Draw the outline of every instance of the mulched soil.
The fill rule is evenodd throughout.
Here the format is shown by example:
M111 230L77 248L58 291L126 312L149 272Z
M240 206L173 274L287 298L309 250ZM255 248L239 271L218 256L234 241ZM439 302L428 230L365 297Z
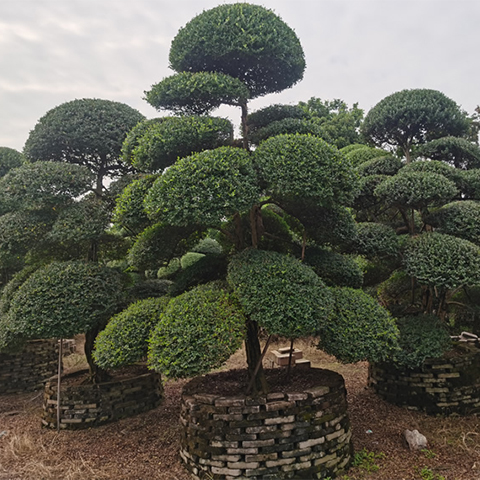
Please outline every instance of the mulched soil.
M107 425L83 431L52 431L40 428L41 392L0 397L0 479L5 480L191 480L180 462L178 453L180 430L178 421L181 391L187 381L170 381L165 384L165 402L155 410ZM334 370L344 376L347 389L355 452L366 452L366 458L361 465L350 470L345 480L442 480L480 480L480 429L478 416L451 418L429 417L424 414L391 405L378 398L367 386L367 363L344 365L337 363L330 357L305 344L297 345L314 366ZM417 429L427 437L429 444L428 451L412 453L408 450L403 440L404 429ZM243 352L238 352L228 363L227 369L244 367Z

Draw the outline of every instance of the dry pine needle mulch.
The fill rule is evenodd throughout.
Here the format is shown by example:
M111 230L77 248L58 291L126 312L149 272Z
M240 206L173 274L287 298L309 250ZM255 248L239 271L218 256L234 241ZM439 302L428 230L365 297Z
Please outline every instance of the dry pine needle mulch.
M59 433L40 428L42 392L0 397L0 480L191 480L179 461L179 412L181 391L186 381L178 381L165 384L165 402L155 410L105 426L83 431L63 431ZM478 416L452 418L432 417L388 404L380 399L367 386L367 364L342 365L306 343L298 346L314 366L335 370L344 376L347 389L355 452L365 452L363 463L350 470L345 480L443 480L480 480L480 428ZM426 436L429 442L428 451L411 453L404 443L402 435L405 429L417 429ZM243 352L238 352L229 362L226 368L236 368L244 366Z

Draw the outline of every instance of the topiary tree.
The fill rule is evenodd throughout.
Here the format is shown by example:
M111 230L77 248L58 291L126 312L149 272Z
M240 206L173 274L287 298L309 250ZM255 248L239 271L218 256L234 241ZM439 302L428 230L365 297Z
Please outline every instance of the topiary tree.
M424 289L422 300L422 305L427 314L435 311L440 318L444 319L447 309L447 302L455 290L464 286L476 286L480 284L480 248L467 240L444 234L434 232L425 234L412 238L405 252L405 271L414 278Z
M439 91L427 89L411 89L394 93L383 99L368 112L361 127L362 134L373 144L379 147L399 148L409 164L412 160L411 152L413 147L441 137L450 136L461 137L469 132L469 122L465 113L461 111L457 104Z
M99 331L104 327L107 321L121 306L123 299L123 284L118 272L95 263L77 262L54 262L36 270L19 286L9 300L9 304L5 314L7 320L2 322L0 327L5 330L0 334L2 338L30 339L49 338L68 338L80 333L85 333L85 353L90 369L91 377L94 382L103 380L105 376L93 361L92 354L94 340Z
M247 132L247 103L249 99L289 88L302 79L305 66L303 50L298 39L293 30L271 11L260 6L243 3L221 5L209 10L197 16L181 29L172 42L169 58L171 68L178 73L173 77L168 77L153 87L151 91L146 93L146 99L156 108L167 109L182 113L206 113L223 103L240 106L242 110L242 129L244 140L244 147L248 147Z
M294 33L273 14L261 7L247 4L221 5L200 15L179 32L172 44L170 60L178 75L166 79L146 94L160 108L170 108L181 114L206 113L222 102L238 102L243 112L243 149L226 146L184 153L150 185L135 183L119 204L122 211L119 226L140 211L143 202L149 226L138 235L129 253L130 265L140 271L156 271L174 281L170 292L174 297L154 328L150 342L149 361L152 367L176 378L203 373L223 363L244 338L251 381L250 390L266 391L259 337L260 328L272 335L286 335L292 339L317 334L330 319L332 294L315 271L301 261L312 248L323 247L331 253L339 269L350 270L358 285L360 274L350 261L339 261L343 246L355 232L354 218L348 208L356 194L358 177L351 163L333 146L316 136L301 134L276 135L263 141L253 153L248 151L246 124L247 99L289 87L300 79L304 68L303 53ZM374 342L386 356L394 343L393 336L386 344L384 332L391 319L384 316L374 326L384 325L376 338L372 330L364 329L374 353ZM205 235L218 241L222 248L222 253L191 254ZM288 119L291 109L279 107L266 114L268 118ZM133 153L148 128L144 124L137 127L139 135L125 149ZM248 90L248 98L237 89L238 83L227 81L224 75L241 82ZM141 146L147 151L157 148L153 136ZM219 283L199 285L214 278ZM267 121L257 117L257 127ZM151 122L155 129L164 122ZM186 266L186 260L194 258L195 262Z
M128 131L145 118L138 111L122 103L98 99L80 99L64 103L48 111L38 122L28 137L24 149L24 154L28 160L35 162L40 160L45 161L66 162L85 166L96 175L96 184L95 191L98 197L102 197L104 177L115 177L131 171L130 167L120 160L122 144Z

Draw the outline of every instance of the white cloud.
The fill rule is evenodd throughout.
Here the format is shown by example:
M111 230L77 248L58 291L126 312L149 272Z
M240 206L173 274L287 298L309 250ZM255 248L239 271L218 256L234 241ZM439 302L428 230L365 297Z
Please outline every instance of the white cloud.
M158 115L142 98L143 92L172 72L168 68L168 56L170 44L178 29L203 10L228 2L211 0L101 0L1 0L0 6L0 145L21 149L30 131L40 117L53 107L76 98L104 98L127 103L150 117ZM480 34L476 24L480 14L480 1L471 0L253 0L273 10L296 31L304 47L307 64L304 80L292 89L252 101L251 110L273 103L294 103L315 96L325 99L342 98L350 104L357 102L366 111L388 94L406 88L432 88L440 90L471 112L480 101L478 90L480 67L476 60ZM236 109L223 109L232 119L238 121Z

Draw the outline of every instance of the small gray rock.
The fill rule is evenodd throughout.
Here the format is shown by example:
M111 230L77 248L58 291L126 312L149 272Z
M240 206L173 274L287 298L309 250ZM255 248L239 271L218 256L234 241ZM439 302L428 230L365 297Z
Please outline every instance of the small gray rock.
M425 449L428 444L426 437L417 430L411 431L407 429L404 433L404 436L410 450L418 450Z

